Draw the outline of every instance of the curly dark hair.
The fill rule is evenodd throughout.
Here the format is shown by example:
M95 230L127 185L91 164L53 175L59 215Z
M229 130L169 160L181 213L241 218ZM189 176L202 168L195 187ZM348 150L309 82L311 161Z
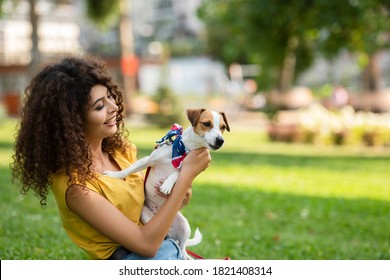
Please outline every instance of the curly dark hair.
M117 117L116 118L118 129L115 134L103 140L102 147L113 159L114 155L114 149L124 149L129 145L126 139L128 132L124 125L123 114L123 97L118 85L114 83L104 62L96 57L83 56L85 57L68 57L57 63L47 66L32 79L30 85L26 88L24 104L21 114L21 119L14 147L15 152L11 166L13 173L13 180L18 179L22 184L21 193L26 194L29 189L33 189L42 206L46 205L52 175L59 171L65 171L69 178L67 185L78 184L85 185L85 181L96 177L95 173L91 170L92 160L92 153L86 140L85 129L86 113L92 87L99 84L105 86L113 96L118 107Z

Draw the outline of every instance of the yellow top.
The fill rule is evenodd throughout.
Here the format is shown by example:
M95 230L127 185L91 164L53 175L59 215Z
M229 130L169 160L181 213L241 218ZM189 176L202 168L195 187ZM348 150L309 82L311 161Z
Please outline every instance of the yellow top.
M58 172L53 177L52 190L56 199L59 212L63 226L67 234L73 242L87 253L93 259L107 259L119 245L104 236L92 227L71 210L67 206L65 198L66 191L68 187L67 183L68 177L64 172ZM140 217L144 201L144 195L143 178L142 174L138 172L130 175L123 180L99 174L97 178L86 182L87 188L100 194L114 205L125 215L131 220L137 224L141 224ZM136 147L133 144L124 154L117 150L115 160L121 169L125 169L131 164L136 161Z

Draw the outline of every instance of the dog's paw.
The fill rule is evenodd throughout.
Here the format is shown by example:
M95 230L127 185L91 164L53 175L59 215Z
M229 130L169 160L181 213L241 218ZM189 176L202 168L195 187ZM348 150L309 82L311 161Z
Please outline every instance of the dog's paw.
M174 172L168 176L164 182L160 187L160 192L166 195L170 194L175 184L179 174L179 172Z
M160 186L160 192L163 194L167 195L171 193L173 185L170 185L169 182L165 181L163 185Z

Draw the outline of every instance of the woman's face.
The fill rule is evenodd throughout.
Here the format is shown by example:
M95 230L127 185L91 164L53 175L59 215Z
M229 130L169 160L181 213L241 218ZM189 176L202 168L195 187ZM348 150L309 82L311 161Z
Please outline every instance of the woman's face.
M106 87L102 85L96 85L91 89L90 94L91 98L90 99L88 108L87 112L86 127L86 132L87 138L89 142L100 141L104 138L113 135L117 131L116 118L118 108L113 97Z

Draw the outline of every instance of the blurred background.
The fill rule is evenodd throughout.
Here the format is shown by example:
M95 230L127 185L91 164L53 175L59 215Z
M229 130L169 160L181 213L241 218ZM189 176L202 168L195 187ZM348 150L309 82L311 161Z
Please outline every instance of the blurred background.
M390 108L390 16L390 2L376 0L318 1L298 0L288 4L284 1L228 0L115 0L111 1L73 0L0 0L0 117L18 116L23 99L23 92L31 77L41 66L65 56L86 53L102 57L108 64L113 75L124 90L127 116L138 122L146 122L165 127L181 118L186 107L207 106L228 112L231 120L265 130L272 141L280 141L340 144L355 143L370 145L390 145L390 119L388 115Z
M388 171L390 153L390 0L293 0L78 0L0 0L0 213L0 259L85 259L86 255L73 245L63 231L53 198L43 212L33 193L21 197L18 186L11 182L12 175L9 165L12 161L14 139L25 89L33 75L45 65L69 55L92 54L106 61L115 80L120 84L125 96L126 125L143 133L130 133L131 141L137 145L139 158L147 155L174 121L186 127L185 109L189 107L206 107L227 113L231 132L226 134L226 142L222 151L213 154L213 166L197 178L191 205L183 210L193 229L199 226L205 239L194 251L211 259L229 256L233 259L390 259L390 175Z

